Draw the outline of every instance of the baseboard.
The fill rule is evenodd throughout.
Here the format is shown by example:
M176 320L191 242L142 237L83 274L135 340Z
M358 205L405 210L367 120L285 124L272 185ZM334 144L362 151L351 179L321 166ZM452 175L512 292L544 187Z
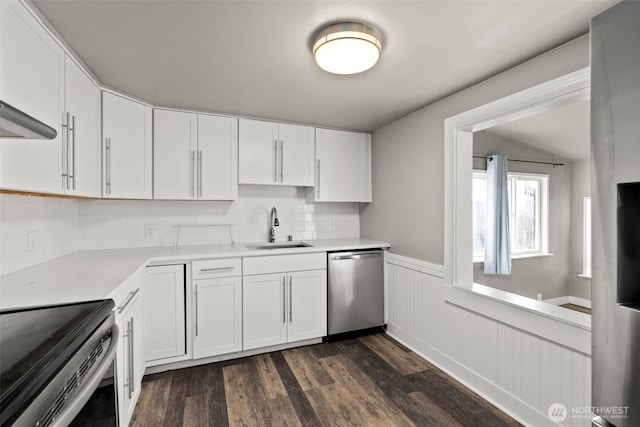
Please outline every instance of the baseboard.
M443 353L418 339L412 335L392 324L388 324L387 334L401 343L449 375L522 424L528 426L558 426L543 414L508 393L483 377L452 359Z

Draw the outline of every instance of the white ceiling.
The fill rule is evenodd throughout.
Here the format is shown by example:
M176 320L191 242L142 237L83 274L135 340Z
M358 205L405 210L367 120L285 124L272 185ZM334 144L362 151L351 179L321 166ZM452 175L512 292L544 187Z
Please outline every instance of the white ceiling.
M159 105L307 123L331 127L370 131L445 96L502 71L587 32L589 19L612 6L618 0L456 1L355 1L263 1L34 0L35 5L104 84ZM359 20L377 26L384 33L384 47L381 60L372 70L358 75L340 76L328 74L315 65L309 48L313 34L324 25L340 20Z
M590 158L590 104L588 100L554 109L505 124L494 127L485 131L510 140L514 140L547 152L564 159L573 160L586 160Z

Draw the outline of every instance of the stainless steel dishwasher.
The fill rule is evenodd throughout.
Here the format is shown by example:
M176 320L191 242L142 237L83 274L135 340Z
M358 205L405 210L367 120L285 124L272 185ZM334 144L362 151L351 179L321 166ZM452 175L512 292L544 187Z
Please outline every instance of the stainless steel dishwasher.
M341 252L328 252L328 335L332 335L384 326L384 284L383 251L379 249L375 250Z

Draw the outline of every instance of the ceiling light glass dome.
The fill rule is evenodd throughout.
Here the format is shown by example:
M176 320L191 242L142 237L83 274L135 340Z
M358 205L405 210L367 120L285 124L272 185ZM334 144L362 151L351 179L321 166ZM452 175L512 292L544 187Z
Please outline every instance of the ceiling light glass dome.
M373 27L365 24L351 22L334 24L323 29L316 35L313 50L315 60L322 69L335 74L356 74L367 70L374 66L379 59L382 50L381 33Z

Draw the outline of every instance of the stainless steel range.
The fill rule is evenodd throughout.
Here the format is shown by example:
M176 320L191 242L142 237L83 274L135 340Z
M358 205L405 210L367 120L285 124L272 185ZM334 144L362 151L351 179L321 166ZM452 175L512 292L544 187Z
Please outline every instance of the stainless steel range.
M117 426L117 405L113 374L114 360L118 339L118 329L114 322L113 305L112 299L80 303L0 311L0 426L41 426L94 425Z

